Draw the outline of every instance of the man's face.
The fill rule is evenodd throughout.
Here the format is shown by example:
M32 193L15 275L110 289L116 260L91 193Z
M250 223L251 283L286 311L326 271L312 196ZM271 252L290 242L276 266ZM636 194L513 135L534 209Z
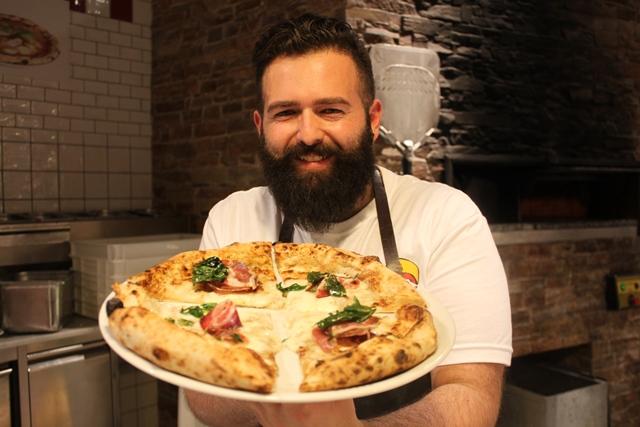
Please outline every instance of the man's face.
M376 99L367 112L362 102L360 80L354 61L347 55L330 49L299 56L278 58L268 66L263 77L263 113L254 112L254 122L262 140L262 158L266 178L279 206L300 224L311 229L322 230L331 223L344 219L353 214L356 202L365 192L370 181L373 164L371 144L377 135L380 115L380 104Z

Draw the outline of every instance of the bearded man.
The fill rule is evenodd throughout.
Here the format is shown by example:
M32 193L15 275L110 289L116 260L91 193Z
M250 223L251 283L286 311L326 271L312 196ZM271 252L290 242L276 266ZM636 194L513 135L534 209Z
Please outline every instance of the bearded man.
M405 399L407 406L384 408L390 412L385 415L373 398L314 404L261 404L236 401L185 391L191 411L207 425L261 426L490 426L496 423L500 402L504 365L509 365L512 351L509 297L503 268L484 217L466 195L442 184L421 181L411 176L399 176L375 165L372 145L378 134L383 105L374 96L374 83L368 53L352 29L343 21L309 15L275 25L258 40L253 55L260 104L252 116L259 137L261 158L267 186L234 193L212 208L203 231L201 249L217 248L234 242L267 241L320 242L366 255L375 255L388 264L398 261L398 257L414 266L410 274L417 286L424 286L445 305L454 319L457 333L455 345L443 363L431 372L431 392L423 382L419 397ZM186 426L190 412L182 399L180 424ZM391 237L380 226L382 222L393 224Z

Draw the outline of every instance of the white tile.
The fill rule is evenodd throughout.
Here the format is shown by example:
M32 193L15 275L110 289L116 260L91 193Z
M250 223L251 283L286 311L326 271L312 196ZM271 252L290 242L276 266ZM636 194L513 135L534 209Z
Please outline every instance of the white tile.
M107 108L118 108L119 103L117 97L109 96L98 96L97 99L97 105Z
M131 71L133 72L140 73L146 75L151 75L151 65L150 63L146 63L135 61L131 61L130 66Z
M70 145L59 145L59 165L60 171L83 171L84 166L84 155L82 146Z
M41 102L35 101L31 103L31 113L36 114L50 116L57 116L59 112L58 108L58 104L47 102Z
M150 148L151 146L151 138L146 136L131 136L130 141L131 147L140 148Z
M103 147L107 145L107 135L103 134L92 133L88 133L84 135L84 144L90 146L98 146Z
M38 115L34 115L16 114L16 127L25 128L39 129L43 127L43 117Z
M63 212L81 212L85 210L85 201L81 199L60 199L60 210Z
M131 202L131 209L151 209L152 207L152 202L151 198L147 199L132 199Z
M71 20L72 24L88 27L96 27L96 18L93 16L88 14L72 11L71 14Z
M118 127L116 122L102 121L96 121L96 132L99 133L103 133L111 135L113 134L117 134L118 132Z
M132 180L132 194L131 194L133 198L152 198L151 174L132 174L131 178Z
M134 123L148 124L151 123L151 115L147 112L131 112L131 116L130 120Z
M81 119L71 119L71 130L77 132L95 132L95 123L93 120ZM85 117L87 117L86 112L85 108Z
M49 116L45 116L44 127L45 129L58 130L69 130L70 124L69 119L65 118Z
M82 198L84 194L84 178L83 173L75 172L61 172L60 175L60 198Z
M147 173L151 173L152 169L152 161L151 150L147 149L141 149L131 148L131 161L132 167L135 172Z
M7 112L7 113L0 112L0 127L15 127L15 115L16 114Z
M85 65L85 54L80 52L69 52L69 63L73 65L81 65L79 66Z
M138 0L133 0L133 22L141 24L147 26L151 26L152 20L152 10L151 3L145 2Z
M93 55L87 54L85 57L85 65L88 66L96 68L107 68L108 64L107 57L103 56Z
M130 138L129 136L121 135L109 135L108 138L108 146L111 147L129 147L130 145Z
M131 47L132 42L131 37L130 35L115 33L111 32L113 33L110 33L110 43L116 45L120 46Z
M85 173L85 197L89 199L92 198L97 198L102 199L107 197L107 173Z
M84 89L84 83L82 80L70 79L65 79L67 80L62 80L60 83L60 88L62 89L76 91L83 91Z
M39 130L35 129L31 131L31 141L34 143L51 143L55 144L58 140L58 134L56 131L46 130Z
M107 149L104 147L84 146L85 172L107 172Z
M150 124L141 124L140 127L140 135L145 136L151 137L152 135L152 128Z
M137 87L132 87L130 96L136 98L144 99L149 101L151 97L151 93L150 88L142 87L143 88Z
M102 108L90 107L85 107L85 117L88 119L106 120L107 116L106 109Z
M0 97L7 98L15 98L16 96L16 85L10 84L0 84Z
M124 72L122 73L121 74L121 83L133 86L141 86L142 84L142 75L135 73L128 73Z
M59 212L60 208L59 200L55 199L46 199L42 200L33 200L33 212ZM56 177L56 183L57 181L57 175Z
M120 52L120 56L122 59L138 61L142 61L142 50L134 48L121 47Z
M120 81L120 73L117 71L100 69L99 71L98 69L98 80L102 82L117 83L121 82Z
M96 95L87 93L79 92L73 92L72 95L72 103L76 105L91 106L95 106L95 96Z
M119 57L120 47L116 45L103 43L98 43L97 49L97 53L102 56L113 57Z
M125 21L120 21L120 33L126 34L134 36L140 36L142 32L141 27L139 24L130 23Z
M87 211L95 210L94 211L105 209L108 209L108 199L104 198L106 199L85 199L85 206ZM126 426L123 423L122 427Z
M96 17L97 24L97 28L117 32L119 31L119 25L117 20L113 19L109 19L105 17Z
M118 133L122 135L126 135L133 136L140 135L140 125L136 124L128 123L118 123Z
M84 39L85 37L85 28L77 25L70 25L69 29L69 33L71 37L71 38L80 39Z
M147 38L136 37L132 37L132 47L146 51L151 51L152 47L151 39Z
M83 137L81 133L77 132L59 132L59 143L69 145L83 145Z
M127 148L112 148L110 144L108 151L108 169L110 173L117 172L130 172L130 150Z
M52 199L58 197L58 172L32 172L32 197L35 199Z
M97 70L94 68L87 67L76 65L74 65L72 74L74 78L78 79L87 80L97 80Z
M110 198L109 201L109 209L115 211L127 210L131 209L131 203L130 199L126 198L118 198L114 199Z
M31 163L33 171L48 171L57 170L58 166L57 146L52 144L34 144L31 145Z
M8 83L18 85L29 85L31 84L31 80L29 77L16 75L14 74L5 74L3 79L4 83Z
M151 24L148 24L148 26L143 26L142 29L142 37L144 38L151 39L152 35L151 26Z
M78 52L86 53L91 54L95 54L97 50L97 47L95 42L84 40L72 39L72 50Z
M131 98L120 98L119 105L121 109L133 111L139 111L141 108L140 101L139 99Z
M109 109L108 112L108 120L115 121L129 121L130 119L130 112L124 110L118 109Z
M126 72L130 71L131 65L130 67L131 62L128 60L121 59L117 58L108 58L108 64L109 62L108 68L112 70L124 72Z
M6 213L26 213L31 212L32 208L31 209L32 204L31 200L5 200L4 204Z
M85 33L85 36L86 40L92 41L96 42L107 43L109 39L109 34L108 32L104 30L94 29L87 29Z
M3 127L2 130L2 141L26 142L30 141L30 131L29 129L10 127Z
M130 90L129 86L122 85L118 84L113 84L113 83L109 85L109 94L113 96L129 97L130 95Z
M18 143L4 142L2 145L3 156L2 157L2 166L4 170L29 170L31 166L30 149L30 144L24 143ZM9 190L5 186L5 191Z
M6 199L27 199L31 198L31 173L22 171L9 171L5 170L2 175L3 177L3 181L4 195Z
M31 101L16 99L11 99L3 98L2 101L2 111L7 112L28 113L30 110Z
M83 108L85 108L81 106L69 105L61 104L59 107L59 116L61 117L80 118L84 118L84 113Z
M148 100L141 100L141 110L144 112L149 113L151 109L150 108L150 101Z
M147 89L150 88L151 84L151 76L149 75L144 75L143 77L143 81L142 86Z
M19 85L17 88L17 97L21 99L26 99L40 101L44 101L44 89L42 88L29 86Z
M144 51L142 55L142 62L146 64L151 64L152 60L152 53L149 51Z
M116 173L112 174L110 173L108 177L109 193L109 198L126 198L130 197L130 175L123 173Z
M50 102L59 103L67 103L67 104L71 102L71 91L52 89L46 89L45 94L45 100Z
M32 83L33 86L41 87L45 88L56 89L59 87L59 83L57 81L41 80L33 80Z

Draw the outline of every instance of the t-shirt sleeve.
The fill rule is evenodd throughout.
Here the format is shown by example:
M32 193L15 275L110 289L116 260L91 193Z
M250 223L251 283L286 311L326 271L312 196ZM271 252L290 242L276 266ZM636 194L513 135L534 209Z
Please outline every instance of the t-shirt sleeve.
M433 223L431 241L431 255L428 262L426 287L447 309L453 318L456 329L456 337L454 346L442 365L465 363L494 363L510 365L512 350L512 337L510 303L507 282L502 263L486 220L472 201L464 193L454 192L447 200L438 219Z
M210 211L206 221L203 228L202 236L199 248L200 250L213 249L221 247L220 246L217 238L215 229L217 224L216 221L216 204Z

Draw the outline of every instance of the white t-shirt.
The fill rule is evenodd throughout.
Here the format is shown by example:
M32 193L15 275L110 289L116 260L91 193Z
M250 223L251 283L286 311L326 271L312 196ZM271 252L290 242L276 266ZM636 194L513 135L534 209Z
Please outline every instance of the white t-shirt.
M510 305L506 277L486 220L475 205L464 193L443 184L422 181L412 176L399 176L381 167L383 180L388 198L399 257L403 260L404 271L411 274L419 286L423 286L445 306L453 318L456 329L456 339L453 348L442 365L481 362L509 365L512 353ZM213 207L204 226L201 249L225 246L235 242L262 241L277 241L282 216L266 186L234 193ZM385 262L378 225L375 204L373 200L352 218L335 225L326 233L311 233L296 226L293 235L293 242L320 242L354 251L363 255L375 255Z

